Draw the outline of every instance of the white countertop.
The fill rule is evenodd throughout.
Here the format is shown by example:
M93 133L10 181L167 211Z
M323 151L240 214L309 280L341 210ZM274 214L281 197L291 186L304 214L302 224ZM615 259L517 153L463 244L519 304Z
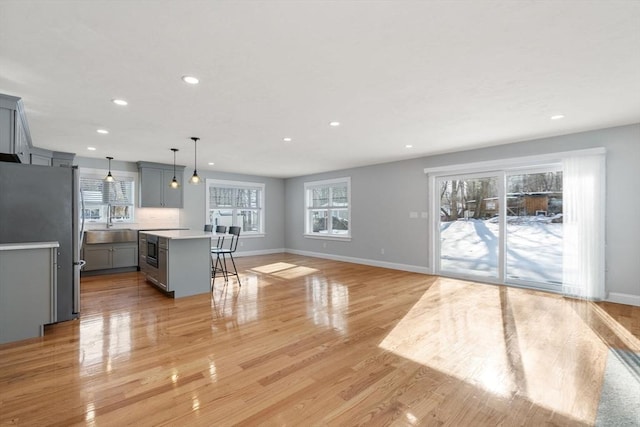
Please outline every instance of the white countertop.
M146 234L162 237L170 239L198 239L203 238L210 239L218 236L214 233L201 231L191 230L167 230L163 231L157 230L159 231L140 231ZM220 235L223 236L228 236L226 235Z
M18 250L35 249L52 248L56 248L60 246L58 241L54 241L50 242L40 242L18 243L10 243L0 244L0 251Z
M177 227L148 227L137 225L130 225L126 223L115 223L112 227L108 227L103 223L93 223L87 222L85 225L85 231L100 230L102 231L107 230L120 230L127 229L125 230L144 231L154 231L185 230L189 230L188 228L176 226Z

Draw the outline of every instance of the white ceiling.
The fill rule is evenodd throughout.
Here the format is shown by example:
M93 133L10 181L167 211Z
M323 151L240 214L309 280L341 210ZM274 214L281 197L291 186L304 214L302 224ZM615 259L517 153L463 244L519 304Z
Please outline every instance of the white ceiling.
M35 146L90 157L114 156L116 160L172 162L171 146L180 149L177 162L193 169L194 151L190 136L198 136L198 169L288 177L606 127L640 122L640 1L188 1L14 1L0 0L0 93L23 97ZM186 73L200 77L201 84L191 87L180 80ZM109 100L124 97L130 105L119 108ZM564 120L549 120L554 114L565 114ZM98 127L110 130L108 136L96 133ZM334 120L342 122L336 129L327 124Z

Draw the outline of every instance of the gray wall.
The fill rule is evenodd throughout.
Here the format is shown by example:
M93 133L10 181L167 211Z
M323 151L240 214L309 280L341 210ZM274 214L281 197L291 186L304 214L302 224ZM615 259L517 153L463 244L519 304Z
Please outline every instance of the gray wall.
M286 180L286 192L285 199L287 203L285 214L286 221L285 242L287 248L296 250L343 256L425 268L428 238L427 220L420 217L420 212L427 212L427 182L422 159L415 159L401 162L397 162L295 178ZM351 234L353 239L349 242L344 241L304 238L304 182L351 176ZM418 212L419 219L409 219L409 212Z
M428 222L419 215L427 210L427 178L424 172L425 168L501 159L598 147L605 147L607 151L607 184L606 229L607 291L640 296L640 198L636 195L640 177L637 162L640 157L640 124L632 125L466 151L439 155L410 160L287 179L285 183L285 246L294 251L322 253L386 263L401 264L417 271L426 270L428 266ZM303 196L303 182L351 176L352 201L352 242L329 241L303 238L304 221ZM409 212L418 212L419 219L409 218ZM386 254L380 254L383 247Z

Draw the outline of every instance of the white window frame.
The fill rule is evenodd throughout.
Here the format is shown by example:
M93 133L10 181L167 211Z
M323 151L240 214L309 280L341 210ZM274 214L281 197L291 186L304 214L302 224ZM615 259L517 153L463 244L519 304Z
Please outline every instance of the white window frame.
M240 189L258 189L260 194L259 199L259 208L254 208L234 207L225 208L233 211L232 216L232 225L237 226L243 226L236 223L237 213L238 210L257 210L259 219L259 231L242 231L241 237L264 237L266 233L265 214L266 184L259 182L247 182L228 180L206 179L205 202L205 224L209 224L210 212L210 187L214 187Z
M350 241L352 236L352 228L351 213L352 209L351 204L351 177L338 178L304 183L304 236L308 238L332 240ZM328 233L313 232L310 217L310 210L319 210L316 208L312 207L312 194L311 190L317 188L330 187L336 184L347 184L347 204L346 208L347 212L348 229L346 234L331 234L331 229L330 227ZM334 207L330 206L320 210L327 210L328 217L331 218L331 209L345 210L344 206ZM331 227L332 221L328 224Z
M116 181L121 180L118 178L127 178L123 180L132 182L132 203L130 204L131 214L130 218L125 220L120 220L112 218L112 223L119 223L128 224L135 223L137 193L138 177L138 172L120 171L111 171ZM107 175L108 170L88 168L80 167L78 173L79 178L99 179L102 180ZM93 220L90 218L85 218L85 222L88 224L107 224L107 215L106 210L109 204L100 204L100 218ZM85 201L85 209L87 209L87 204ZM80 214L82 217L83 213L81 210Z

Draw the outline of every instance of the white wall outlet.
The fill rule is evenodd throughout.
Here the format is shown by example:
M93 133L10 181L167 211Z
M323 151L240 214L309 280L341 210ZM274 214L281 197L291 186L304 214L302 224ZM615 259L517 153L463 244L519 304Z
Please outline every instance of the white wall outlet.
M418 212L413 212L413 211L409 213L409 217L413 219L418 218Z
M323 242L323 248L326 248L327 247L327 243L325 242Z
M243 243L245 242L240 241L239 244L240 247L243 247Z
M385 249L383 248L381 248L381 254L384 255L385 253Z

